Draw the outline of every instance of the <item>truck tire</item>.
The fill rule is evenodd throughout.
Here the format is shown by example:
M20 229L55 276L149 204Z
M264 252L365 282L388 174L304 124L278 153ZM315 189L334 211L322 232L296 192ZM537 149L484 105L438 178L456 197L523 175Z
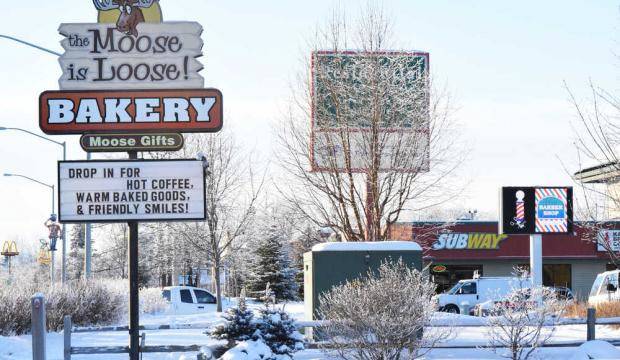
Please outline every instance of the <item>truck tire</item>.
M451 304L447 305L446 305L443 310L445 312L455 314L460 314L460 310L458 307L458 306Z

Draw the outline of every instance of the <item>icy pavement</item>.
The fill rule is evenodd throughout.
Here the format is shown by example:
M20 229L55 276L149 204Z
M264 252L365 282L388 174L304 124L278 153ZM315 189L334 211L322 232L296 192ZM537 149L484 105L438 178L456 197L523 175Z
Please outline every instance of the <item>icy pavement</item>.
M222 320L213 307L206 313L194 315L143 315L140 323L144 325L158 325L162 324L179 325L199 325L205 329L188 329L146 331L146 345L213 345L217 343L204 334L204 330ZM481 319L465 316L438 314L442 321L455 324L451 338L442 344L454 346L471 345L484 345L486 341L486 333L484 328L457 326L478 324ZM123 346L128 344L127 331L121 332L103 332L75 333L72 337L73 346ZM14 337L0 337L0 360L28 360L32 359L30 335ZM487 349L435 349L426 355L425 359L502 359ZM568 325L559 327L553 338L554 342L580 342L586 339L586 325ZM63 360L63 337L62 333L50 333L47 338L47 346L48 360ZM539 358L569 360L576 352L576 348L543 348L537 354ZM156 354L143 354L143 360L183 359L187 360L196 358L196 353L176 353L168 354L158 353ZM73 355L72 360L127 360L127 354L117 355ZM295 354L295 360L326 359L331 357L318 350L306 350ZM607 326L597 326L597 339L620 339L620 331ZM303 320L304 304L299 302L286 304L285 309L296 319ZM257 311L261 305L250 302L249 307Z

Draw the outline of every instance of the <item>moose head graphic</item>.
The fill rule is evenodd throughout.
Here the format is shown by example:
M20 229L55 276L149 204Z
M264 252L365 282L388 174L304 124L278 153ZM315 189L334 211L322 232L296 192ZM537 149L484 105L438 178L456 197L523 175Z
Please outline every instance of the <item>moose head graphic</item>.
M137 24L145 21L143 13L141 9L151 7L156 0L93 0L94 5L98 10L103 11L117 9L120 11L120 15L116 23L116 29L123 33L134 36L138 36Z

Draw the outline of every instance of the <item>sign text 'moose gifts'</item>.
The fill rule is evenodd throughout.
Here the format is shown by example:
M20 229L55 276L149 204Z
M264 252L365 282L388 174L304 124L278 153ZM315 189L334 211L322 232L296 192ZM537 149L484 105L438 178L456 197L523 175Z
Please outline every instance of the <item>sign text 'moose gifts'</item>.
M205 187L203 162L196 160L126 160L124 161L75 161L59 162L59 221L67 223L78 222L112 222L172 220L205 220Z

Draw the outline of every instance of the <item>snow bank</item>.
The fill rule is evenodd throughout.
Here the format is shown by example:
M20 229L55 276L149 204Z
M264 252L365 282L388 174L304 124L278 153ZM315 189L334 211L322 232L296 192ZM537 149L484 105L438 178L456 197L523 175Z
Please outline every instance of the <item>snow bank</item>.
M379 241L377 242L332 242L317 244L312 247L312 252L331 251L423 251L419 244L411 241Z
M569 359L573 360L606 359L620 359L620 350L615 347L609 343L605 341L597 340L592 340L594 341L589 341L583 344L576 349L574 355Z
M257 341L250 340L241 342L237 345L228 351L223 355L221 359L226 360L259 360L271 358L274 356L270 348L263 342L259 340Z

